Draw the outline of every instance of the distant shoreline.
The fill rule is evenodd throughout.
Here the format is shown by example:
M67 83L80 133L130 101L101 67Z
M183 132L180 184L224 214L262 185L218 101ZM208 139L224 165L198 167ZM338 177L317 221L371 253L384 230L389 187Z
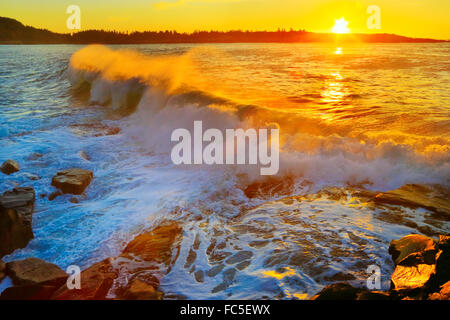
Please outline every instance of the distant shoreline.
M450 40L443 40L424 38L414 38L391 34L370 34L354 33L346 34L318 33L302 30L254 31L235 30L231 31L197 31L190 33L180 33L176 31L163 31L123 32L99 30L88 30L72 33L57 33L24 25L15 19L0 17L0 45L16 45L71 44L79 45L94 44L187 44L236 43L336 43L340 44L347 43L446 43Z

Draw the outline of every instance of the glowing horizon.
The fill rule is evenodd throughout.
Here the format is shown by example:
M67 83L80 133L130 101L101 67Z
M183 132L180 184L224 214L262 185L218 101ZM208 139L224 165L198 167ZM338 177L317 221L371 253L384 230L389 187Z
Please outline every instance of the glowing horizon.
M77 4L81 9L81 30L98 29L125 31L164 30L175 30L179 32L191 32L197 30L215 30L220 31L239 30L264 30L271 31L279 29L303 29L314 32L331 32L336 21L343 17L350 25L351 33L392 33L412 37L422 37L449 40L450 36L450 2L446 0L414 1L400 1L378 0L376 4L381 9L381 29L368 29L367 24L368 17L367 8L375 3L368 0L318 0L313 2L298 0L130 0L126 2L114 0L101 0L94 2L82 0L68 2L53 0L34 1L30 0L19 1L3 0L0 4L0 16L12 18L30 26L48 29L55 32L67 33L73 31L66 28L67 17L66 8L71 4Z

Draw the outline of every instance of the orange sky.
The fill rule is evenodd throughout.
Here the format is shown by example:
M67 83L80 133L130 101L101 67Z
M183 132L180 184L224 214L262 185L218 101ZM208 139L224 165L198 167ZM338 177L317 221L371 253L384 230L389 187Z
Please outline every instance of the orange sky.
M371 33L375 32L392 33L415 37L428 37L440 39L450 39L450 0L444 0L292 0L130 0L126 1L110 0L0 0L0 15L17 19L25 24L60 32L70 32L66 26L67 15L66 8L73 3L81 8L81 29L114 29L123 31L142 30L175 30L179 31L247 29L252 30L275 30L279 28L291 28L319 32L330 32L335 20L343 17L348 21L351 32ZM366 23L369 16L366 11L369 5L377 5L381 11L381 30L368 29Z

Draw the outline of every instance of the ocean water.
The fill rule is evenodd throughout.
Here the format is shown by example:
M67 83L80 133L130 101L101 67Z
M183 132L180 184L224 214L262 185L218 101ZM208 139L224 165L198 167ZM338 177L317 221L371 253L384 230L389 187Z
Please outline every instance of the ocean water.
M343 280L359 285L365 285L368 265L378 265L382 272L382 287L387 290L393 266L387 251L390 241L411 233L437 234L450 232L449 211L438 216L428 209L374 204L375 194L414 184L417 197L448 199L450 183L450 44L258 44L83 46L68 45L0 46L0 161L13 158L21 164L21 170L13 175L0 177L0 192L19 186L34 186L37 195L33 220L34 239L24 248L4 257L5 261L35 256L65 268L73 264L85 268L102 259L117 256L133 237L165 220L176 220L184 230L180 253L171 271L161 279L161 289L170 297L184 296L190 299L307 298L327 284ZM194 120L202 120L204 128L264 128L276 126L280 129L280 172L272 178L261 177L257 165L193 165L175 166L170 160L170 133L177 128L192 129ZM51 201L47 198L54 190L50 181L59 169L78 167L93 170L95 179L76 203L70 202L72 195L62 195ZM194 275L204 272L203 282Z

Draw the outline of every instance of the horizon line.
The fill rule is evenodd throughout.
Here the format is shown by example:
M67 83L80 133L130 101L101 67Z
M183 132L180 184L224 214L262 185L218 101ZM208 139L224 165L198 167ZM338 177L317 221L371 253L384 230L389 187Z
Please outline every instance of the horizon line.
M140 31L138 30L127 30L101 29L89 29L81 30L81 29L65 32L61 32L53 31L44 27L37 27L30 25L26 25L19 20L11 17L0 16L0 18L8 19L16 21L26 27L34 28L35 29L49 32L60 35L72 36L78 33L93 31L102 32L111 32L119 34L129 35L135 33L156 33L173 32L182 35L193 35L197 33L213 33L211 32L222 33L238 32L247 33L256 33L260 32L271 33L281 32L285 33L294 32L299 32L323 35L334 35L338 37L356 35L372 36L379 35L388 35L407 38L410 39L427 40L439 42L450 42L450 39L441 39L425 37L409 36L393 33L384 32L372 33L352 32L341 34L331 32L315 31L309 31L306 29L295 29L291 27L287 28L278 28L275 30L266 29L262 30L254 29L239 29L217 30L212 29L208 30L202 29L191 31L179 31L175 29L167 29L153 30L149 29Z

